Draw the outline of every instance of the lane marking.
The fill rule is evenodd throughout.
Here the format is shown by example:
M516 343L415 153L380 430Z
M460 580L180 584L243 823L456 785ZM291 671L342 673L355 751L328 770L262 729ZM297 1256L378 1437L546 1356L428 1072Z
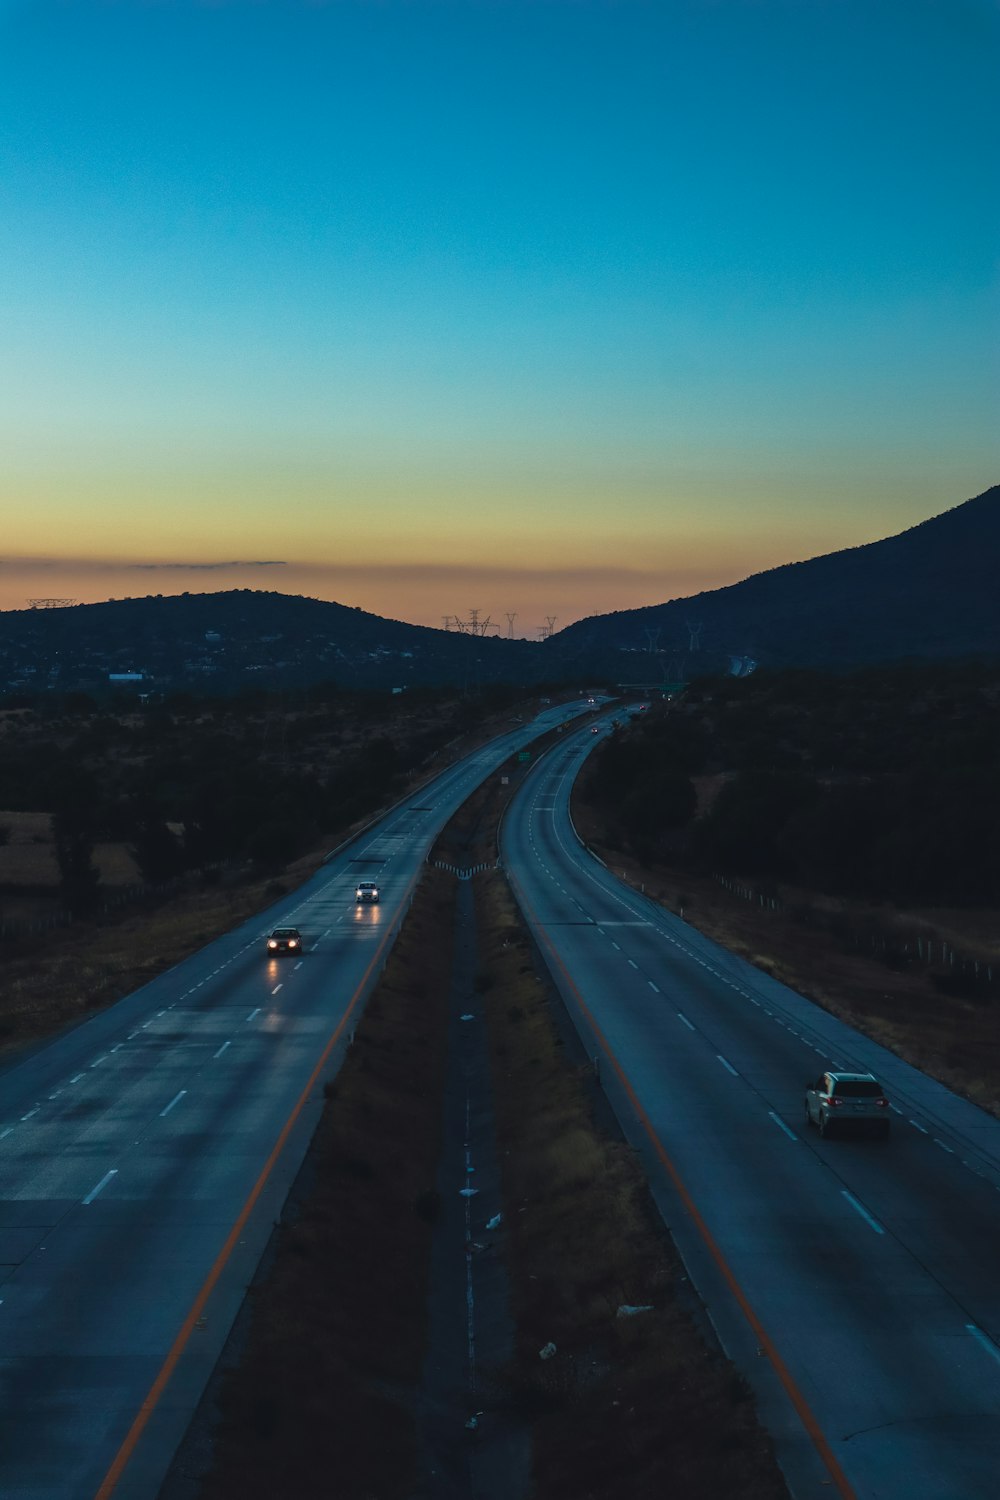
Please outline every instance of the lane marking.
M922 1133L929 1134L929 1130L915 1120L911 1119L909 1122L912 1126Z
M277 994L283 986L283 982L280 982L272 989L271 994L273 995Z
M755 1336L758 1345L768 1359L842 1500L859 1500L843 1471L821 1427L760 1319L737 1280L672 1159L664 1147L630 1080L581 994L548 934L512 873L509 878L524 912L534 926L598 1044L616 1075L641 1126L724 1280ZM100 1492L94 1500L106 1500L106 1495Z
M634 968L632 969L638 970L638 965L630 957L627 961L629 965Z
M156 1409L202 1315L205 1306L226 1266L252 1212L314 1087L354 1012L394 933L390 924L378 944L372 958L306 1083L231 1230L178 1332L155 1379L140 1406L93 1500L110 1500L150 1418ZM419 869L414 875L407 895L412 891L419 875ZM856 1500L848 1491L844 1500ZM259 1008L251 1013L250 1019L259 1013Z
M656 993L661 993L659 988L653 981L649 980L648 983L649 987Z
M185 1095L188 1090L181 1090L160 1113L161 1118L167 1115L180 1101Z
M228 1040L223 1043L214 1055L214 1059L218 1059L231 1044L232 1043Z
M31 1111L21 1117L21 1121L23 1122L31 1118L39 1112L40 1106L36 1105Z
M856 1211L859 1215L863 1217L874 1230L880 1234L884 1234L884 1229L852 1194L848 1190L842 1189L842 1194Z
M69 1080L70 1084L74 1084L79 1081L85 1076L81 1073L74 1076Z
M1000 1350L986 1334L974 1324L966 1324L966 1329L991 1356L995 1361L1000 1362Z
M245 1019L247 1023L248 1022L254 1019L260 1012L260 1006L251 1011Z
M4 1138L12 1132L14 1128L13 1126L9 1126L4 1129L0 1134L0 1139Z
M774 1111L768 1111L769 1115L777 1126L792 1140L797 1140L798 1136L790 1128Z
M90 1064L90 1068L95 1068L102 1062L107 1058L107 1054L100 1055L100 1057Z
M118 1173L118 1169L110 1169L100 1181L82 1201L82 1205L89 1205L112 1179Z
M940 1147L941 1149L950 1154L955 1154L954 1150L943 1141L936 1137L932 1137L934 1143Z
M720 1054L716 1054L717 1058L720 1062L734 1077L738 1077L739 1075L736 1069Z
M682 1022L686 1026L693 1031L696 1029L687 1017L682 1012L677 1012L678 1017Z

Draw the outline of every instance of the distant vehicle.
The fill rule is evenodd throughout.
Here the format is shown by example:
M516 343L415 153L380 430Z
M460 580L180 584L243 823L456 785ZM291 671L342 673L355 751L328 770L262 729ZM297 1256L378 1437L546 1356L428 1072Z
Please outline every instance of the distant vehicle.
M822 1137L831 1134L834 1127L845 1127L850 1130L872 1130L885 1139L890 1133L889 1103L881 1084L873 1074L826 1072L807 1088L805 1095L805 1118L807 1126L816 1125Z
M357 884L356 891L356 903L370 902L375 903L379 902L380 894L378 884L372 881L362 881Z
M595 725L591 727L591 733L595 735L600 734L600 726Z
M267 939L267 952L272 955L300 953L302 949L302 937L298 929L293 927L276 927Z

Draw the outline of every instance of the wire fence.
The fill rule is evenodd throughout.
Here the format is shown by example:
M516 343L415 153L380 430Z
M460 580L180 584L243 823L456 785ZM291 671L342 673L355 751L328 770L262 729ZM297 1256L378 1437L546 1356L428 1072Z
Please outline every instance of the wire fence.
M770 891L760 889L732 877L715 874L715 881L729 892L767 912L779 913L802 925L824 930L838 939L845 948L869 952L889 967L906 968L916 964L935 971L936 981L941 989L971 992L1000 983L1000 961L963 952L935 931L928 929L889 927L874 920L859 923L848 913L831 912L802 901L790 903Z

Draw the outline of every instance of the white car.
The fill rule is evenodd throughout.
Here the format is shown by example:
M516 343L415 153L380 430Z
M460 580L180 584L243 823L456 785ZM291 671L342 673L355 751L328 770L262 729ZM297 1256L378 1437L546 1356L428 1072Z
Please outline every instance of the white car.
M368 902L377 903L380 898L379 888L376 882L370 881L362 881L357 883L356 892L356 903L361 903Z
M874 1075L865 1073L826 1072L806 1087L804 1109L806 1126L816 1125L821 1136L828 1136L837 1128L873 1131L884 1139L890 1135L889 1103L881 1084Z

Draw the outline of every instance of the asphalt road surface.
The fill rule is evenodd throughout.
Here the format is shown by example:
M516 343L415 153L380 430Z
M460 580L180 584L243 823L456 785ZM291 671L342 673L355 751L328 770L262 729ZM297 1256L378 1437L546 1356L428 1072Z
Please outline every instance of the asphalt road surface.
M1000 1490L1000 1123L631 890L582 848L568 816L568 795L578 767L600 738L576 732L537 765L513 801L502 830L502 856L531 926L627 1135L639 1150L657 1201L725 1348L752 1384L791 1489L802 1500L835 1494L860 1500L987 1500ZM828 1066L876 1073L893 1105L891 1140L822 1138L804 1124L804 1085Z
M0 1074L0 1498L9 1500L153 1500L222 1347L318 1120L324 1082L336 1069L352 1025L378 974L432 840L460 803L507 757L531 738L587 709L580 703L555 707L459 762L336 853L307 885L114 1006ZM297 924L305 937L303 955L268 959L263 938L277 924ZM378 905L355 905L355 881L377 877L383 897Z

